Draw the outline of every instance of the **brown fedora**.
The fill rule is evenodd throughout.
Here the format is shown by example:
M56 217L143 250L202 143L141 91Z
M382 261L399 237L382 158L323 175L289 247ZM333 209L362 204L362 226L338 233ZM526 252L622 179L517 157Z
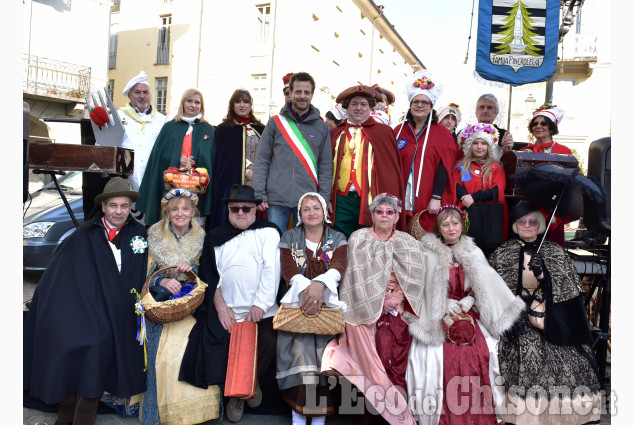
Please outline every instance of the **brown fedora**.
M372 88L365 85L359 85L357 86L353 86L346 89L339 94L336 99L335 102L339 104L344 100L354 98L352 97L359 96L371 98L376 98L376 91Z
M109 198L116 197L127 197L131 198L132 202L136 202L140 196L138 192L131 190L129 185L127 181L121 177L115 177L108 181L104 188L103 192L95 197L95 203L98 205L103 201Z

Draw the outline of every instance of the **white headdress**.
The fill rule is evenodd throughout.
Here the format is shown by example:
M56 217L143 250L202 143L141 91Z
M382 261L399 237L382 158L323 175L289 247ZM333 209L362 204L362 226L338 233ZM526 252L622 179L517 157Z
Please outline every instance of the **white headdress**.
M125 96L127 96L129 91L137 84L141 83L146 85L150 88L148 76L146 75L144 71L140 71L140 73L129 81L125 87L122 93Z
M442 88L438 81L434 79L433 74L428 70L427 69L416 72L406 84L406 95L407 93L409 104L415 96L422 94L428 97L434 106L442 91Z

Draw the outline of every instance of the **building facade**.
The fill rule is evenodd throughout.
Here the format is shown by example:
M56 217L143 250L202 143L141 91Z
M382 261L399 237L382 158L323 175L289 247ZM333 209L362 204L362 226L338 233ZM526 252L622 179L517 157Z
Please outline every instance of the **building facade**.
M235 88L248 89L254 98L254 111L263 122L280 110L284 102L282 77L290 72L308 71L317 82L313 103L324 114L335 105L334 99L343 89L356 84L379 84L397 94L401 92L405 78L424 66L382 13L382 8L369 0L326 0L318 3L305 0L272 0L266 4L247 0L210 0L195 2L156 0L142 2L121 0L111 18L109 79L115 105L119 107L128 102L121 92L127 81L143 69L151 80L154 104L170 117L175 115L182 93L189 88L196 87L203 93L207 120L214 124L219 123L227 112L228 101Z

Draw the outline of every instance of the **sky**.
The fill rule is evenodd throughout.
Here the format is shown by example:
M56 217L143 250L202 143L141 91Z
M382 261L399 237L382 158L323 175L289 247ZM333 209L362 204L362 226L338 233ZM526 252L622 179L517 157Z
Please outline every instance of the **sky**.
M507 86L497 83L487 86L482 80L480 85L474 77L478 20L478 0L447 0L443 1L423 0L418 1L406 0L374 0L376 5L383 5L386 17L430 73L441 83L443 90L436 105L446 105L451 102L459 104L462 110L464 124L473 112L473 105L480 94L491 92L497 95L502 105L506 105ZM471 38L468 56L468 63L464 65L470 32L470 22L472 22ZM472 9L474 5L474 16L472 21Z

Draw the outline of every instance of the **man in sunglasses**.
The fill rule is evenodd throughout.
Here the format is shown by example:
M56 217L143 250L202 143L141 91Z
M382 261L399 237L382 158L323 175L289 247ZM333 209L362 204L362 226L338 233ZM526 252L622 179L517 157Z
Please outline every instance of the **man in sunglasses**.
M262 376L270 366L276 351L276 336L272 322L278 307L276 299L280 281L280 252L278 246L280 239L280 231L274 223L256 217L256 208L263 200L255 198L252 186L234 184L230 190L229 198L222 199L229 209L229 222L210 230L206 235L200 260L199 276L208 286L204 302L196 314L197 322L191 332L181 368L179 379L199 387L225 383L226 367L228 361L230 332L234 323L244 321L258 322L257 359L257 376ZM244 404L243 399L231 398L226 407L228 419L232 422L241 421ZM262 393L258 385L255 398L246 402L252 408L258 407L262 399Z

